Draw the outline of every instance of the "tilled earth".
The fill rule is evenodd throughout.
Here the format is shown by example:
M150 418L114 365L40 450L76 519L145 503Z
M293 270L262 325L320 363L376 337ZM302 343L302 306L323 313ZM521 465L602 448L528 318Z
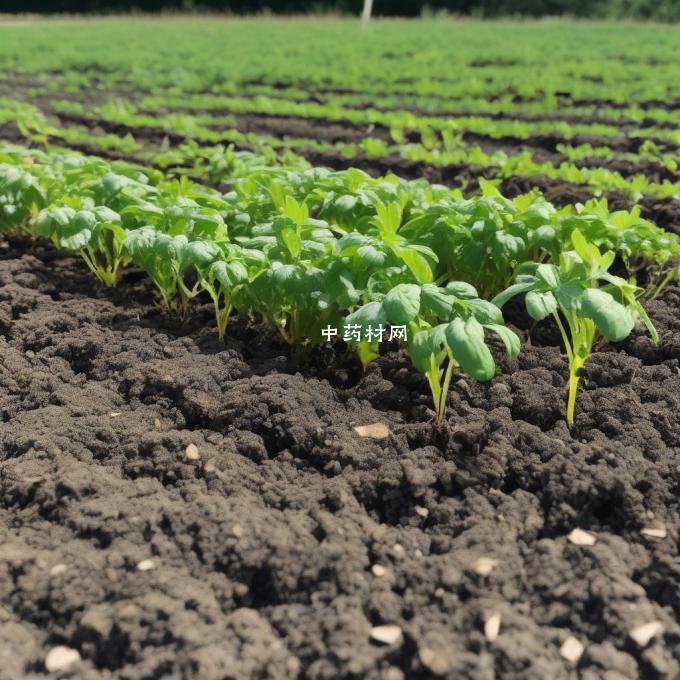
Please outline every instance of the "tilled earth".
M132 271L113 293L99 288L79 260L16 240L0 246L0 678L44 678L47 652L60 644L78 651L82 659L57 675L61 678L177 678L450 679L677 678L680 673L680 417L680 288L671 288L648 308L661 336L656 348L641 330L617 347L605 347L590 360L580 392L575 424L570 433L563 418L567 368L553 328L536 330L520 355L487 385L458 377L452 387L446 426L433 426L426 384L400 352L388 351L363 374L352 361L329 349L295 357L254 320L234 319L226 343L217 342L207 305L195 307L192 321L184 326L158 312L150 284ZM373 423L387 424L391 434L385 439L360 438L353 427ZM585 647L580 659L570 661L559 650L570 635ZM507 315L525 335L529 324L516 307ZM634 630L654 621L656 633L647 643ZM591 546L567 537L578 528L595 538ZM487 623L495 615L501 617L498 637ZM387 624L391 645L375 639Z

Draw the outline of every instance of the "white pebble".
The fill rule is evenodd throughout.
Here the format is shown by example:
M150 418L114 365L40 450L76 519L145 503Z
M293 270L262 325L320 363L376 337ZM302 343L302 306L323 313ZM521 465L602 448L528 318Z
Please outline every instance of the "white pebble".
M61 574L67 571L68 567L66 564L60 563L55 565L51 568L49 572L51 576L56 576Z
M396 560L402 560L405 558L406 554L405 548L401 544L397 543L393 546L393 554Z
M195 444L191 443L186 447L185 451L187 459L190 460L195 461L200 459L200 454L198 448Z
M484 632L486 639L490 642L495 641L499 635L501 623L501 616L497 613L493 613L485 620L484 627Z
M579 640L572 636L570 636L565 639L560 648L560 655L566 660L573 664L577 663L581 657L584 651L584 646Z
M383 644L390 645L394 644L402 640L402 631L399 625L393 624L388 624L384 625L376 626L371 629L370 636L372 639Z
M664 628L663 624L659 621L653 621L633 628L629 633L630 637L641 647L645 647L655 637L663 632Z
M474 562L473 566L473 570L478 574L482 576L486 576L490 574L497 565L498 561L492 558L484 557L480 557Z
M383 439L388 437L390 433L387 425L380 423L376 423L368 425L354 427L355 432L360 436L377 439Z
M50 650L45 659L45 667L48 672L54 672L63 670L80 660L80 655L77 650L64 646L56 646Z
M121 412L111 412L110 411L109 416L113 418L118 417L121 415Z
M416 514L423 518L427 518L429 514L429 510L427 508L420 506L416 506L415 509Z
M388 570L383 566L379 564L374 564L371 568L373 575L380 578L385 576L388 574Z
M568 540L572 543L576 545L585 546L591 546L595 544L597 539L591 534L578 528L574 528L568 536Z
M155 567L154 561L151 559L146 559L141 561L137 565L137 569L140 571L148 571L154 569Z
M641 533L646 536L653 538L659 539L663 539L667 537L667 532L666 528L662 526L663 527L646 527L641 529Z

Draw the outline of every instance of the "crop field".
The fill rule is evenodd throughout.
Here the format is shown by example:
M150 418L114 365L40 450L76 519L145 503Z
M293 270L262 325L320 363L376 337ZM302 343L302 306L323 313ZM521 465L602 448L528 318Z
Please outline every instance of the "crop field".
M680 26L577 22L376 21L366 28L342 19L165 19L25 20L0 24L0 678L221 679L620 679L680 677Z

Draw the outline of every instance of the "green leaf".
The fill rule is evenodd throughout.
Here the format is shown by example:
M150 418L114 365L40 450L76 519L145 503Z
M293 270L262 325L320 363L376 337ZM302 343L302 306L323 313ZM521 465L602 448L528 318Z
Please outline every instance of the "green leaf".
M426 373L432 368L432 364L438 365L438 359L443 350L443 345L445 341L445 324L431 329L422 331L415 334L409 344L409 355L413 364L418 371L422 373Z
M467 282L459 281L452 281L447 284L445 288L447 292L451 293L456 297L463 300L470 299L474 299L479 297L476 288Z
M283 214L290 218L298 225L302 225L309 217L309 211L307 206L303 203L299 203L291 196L287 195L285 198L285 204L283 210Z
M593 320L601 335L611 341L620 341L629 335L634 326L635 320L630 310L619 303L608 292L595 288L588 288L583 293L581 304L582 312Z
M578 229L574 229L571 236L572 245L579 256L591 271L598 269L601 261L601 255L599 249L588 241Z
M343 323L343 334L349 329L347 332L351 332L353 327L358 326L362 340L366 335L368 327L376 328L387 323L387 319L381 302L372 302L365 305L346 317Z
M76 211L67 206L63 206L55 208L43 210L36 220L36 232L40 235L46 237L51 237L55 232L57 233L67 225L72 219Z
M414 275L418 283L430 283L433 279L432 271L428 262L420 253L408 247L400 246L394 246L393 250L398 257L404 262Z
M375 247L371 245L366 245L364 246L360 246L356 251L356 255L360 262L368 269L376 269L385 266L387 259L387 253L379 250Z
M377 342L367 342L363 341L358 343L357 348L357 354L364 369L372 361L376 359L379 355L379 346Z
M418 315L420 308L421 290L419 286L412 284L399 284L389 291L383 300L382 304L384 312L389 323L397 325L405 325Z
M218 280L222 287L229 289L248 280L248 274L247 270L243 264L237 261L227 262L220 260L211 264L211 272L213 277Z
M280 230L280 236L287 249L294 258L298 258L302 248L302 242L298 233L297 230L291 227L286 227Z
M446 290L434 284L424 284L421 289L420 302L421 310L421 314L430 314L439 320L448 320L451 316L453 308L453 299L451 294Z
M78 211L71 219L69 223L61 230L61 244L66 248L72 250L77 250L87 247L92 237L93 232L96 225L96 217L91 211Z
M654 325L653 324L646 311L638 300L632 300L630 303L632 308L635 310L642 320L650 335L654 344L658 344L658 334Z
M519 275L516 283L510 286L492 299L492 303L501 309L506 302L516 295L529 291L536 287L539 283L536 277L529 275Z
M540 264L536 269L535 274L536 278L543 283L550 289L556 288L560 283L560 273L558 268L551 264Z
M341 308L346 309L354 306L360 300L360 295L354 285L351 275L349 271L342 262L336 261L331 266L326 277L327 290L332 299L334 299Z
M470 308L474 317L483 325L490 324L503 324L503 317L500 308L491 302L481 299L467 300L467 304Z
M484 328L475 318L472 317L464 321L460 318L454 319L446 328L446 341L455 359L464 371L477 380L484 381L491 379L495 373L495 363L489 349L485 343Z
M144 227L131 231L127 233L124 244L125 249L133 259L140 257L147 251L153 248L155 242L156 230L152 227Z
M200 240L186 243L177 249L177 253L179 262L179 269L181 272L186 270L193 266L200 268L208 265L220 256L220 251L216 244L210 241Z
M531 291L526 294L525 303L527 311L532 318L539 321L547 317L557 310L557 301L552 292L541 292Z
M575 281L565 281L552 291L555 298L560 308L567 311L578 309L584 290L583 285Z
M388 204L378 203L375 206L377 217L377 223L380 233L386 241L392 236L396 234L401 224L402 212L401 206L397 202L392 202Z

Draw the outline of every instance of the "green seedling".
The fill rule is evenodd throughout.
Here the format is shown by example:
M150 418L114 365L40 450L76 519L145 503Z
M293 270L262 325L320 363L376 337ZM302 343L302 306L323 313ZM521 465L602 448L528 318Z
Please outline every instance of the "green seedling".
M594 345L600 337L613 342L622 340L630 334L638 318L643 321L655 343L658 339L655 328L638 300L641 289L621 278L607 273L615 258L613 251L603 253L586 239L580 231L575 230L571 237L574 250L561 253L559 267L552 264L527 263L517 278L517 282L498 295L493 302L500 307L516 294L525 293L525 305L530 316L538 321L551 316L558 326L569 360L569 390L566 415L568 424L573 425L576 399L581 370L592 353Z

